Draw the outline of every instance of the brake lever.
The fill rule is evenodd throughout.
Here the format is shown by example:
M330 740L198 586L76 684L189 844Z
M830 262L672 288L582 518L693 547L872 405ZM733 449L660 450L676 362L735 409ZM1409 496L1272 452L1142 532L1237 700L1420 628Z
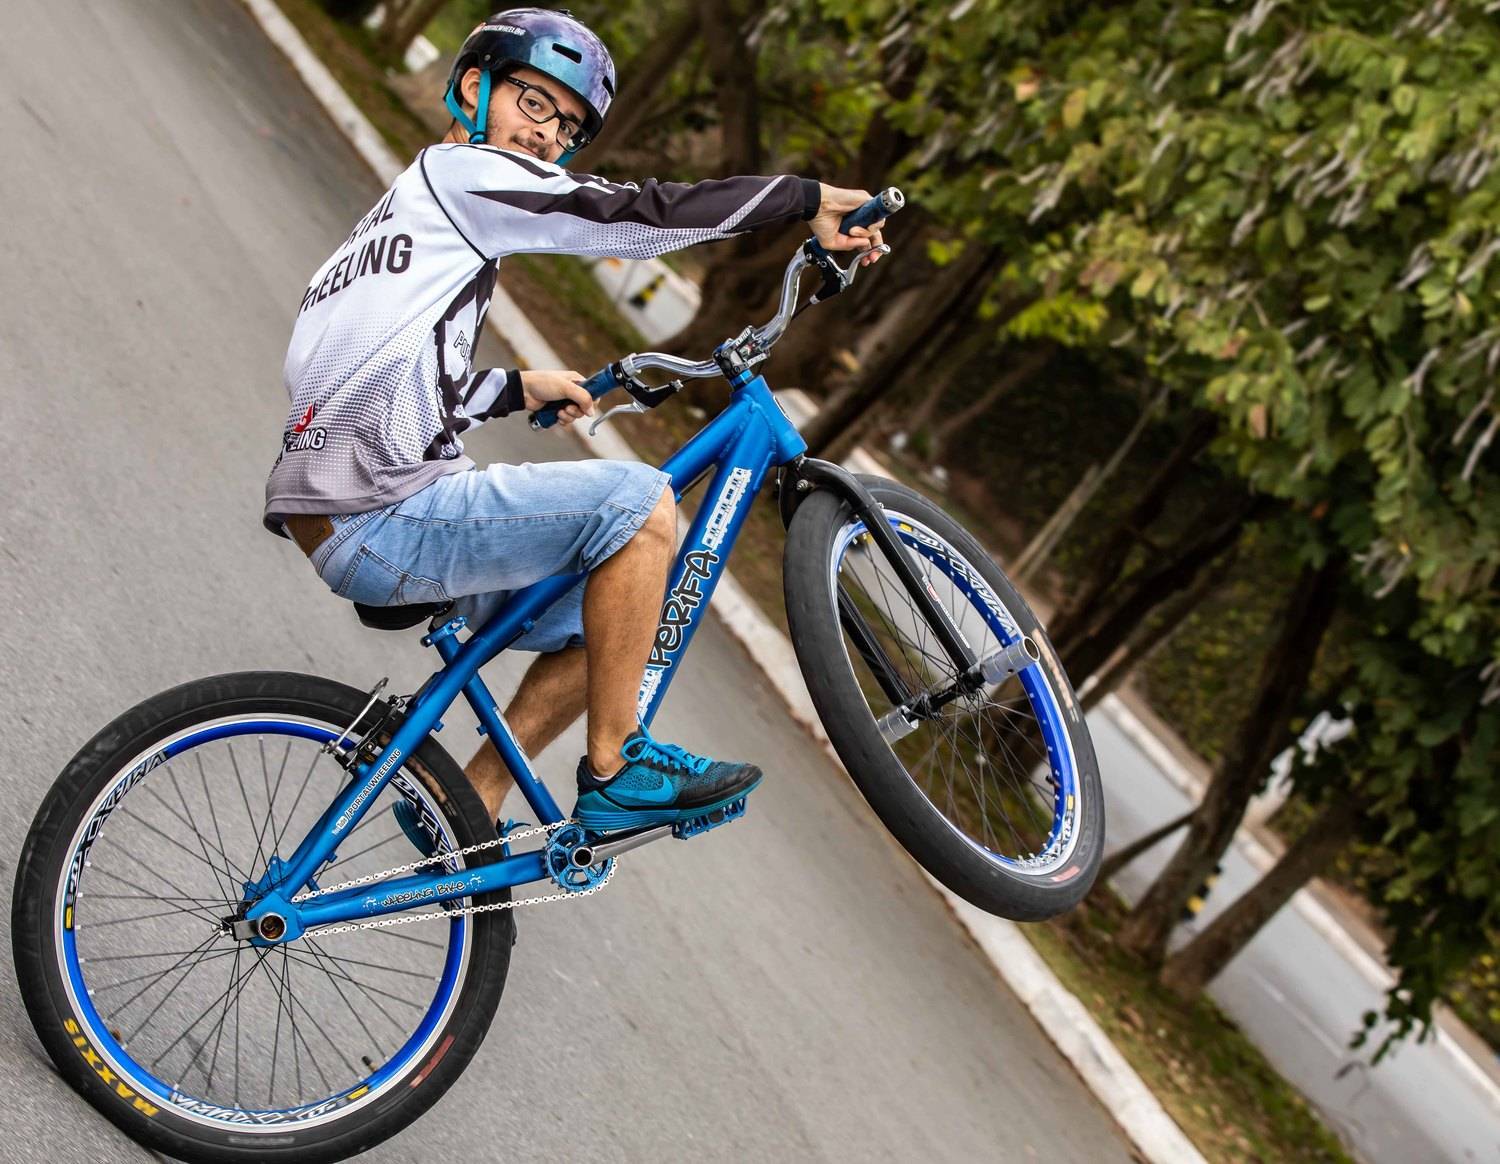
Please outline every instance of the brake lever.
M592 437L598 429L618 412L643 413L658 406L671 396L682 390L684 381L676 379L656 388L650 388L628 368L623 371L622 385L632 398L630 402L612 407L596 419L589 427L588 434Z
M592 437L602 425L609 421L617 413L623 412L630 413L643 413L648 410L644 404L636 400L632 400L627 403L614 406L606 411L592 422L588 430L588 435Z
M891 253L891 247L884 243L855 253L847 268L841 267L826 249L815 243L817 250L813 260L825 273L824 286L808 300L804 307L823 301L847 289L852 285L864 257L873 253L884 255Z

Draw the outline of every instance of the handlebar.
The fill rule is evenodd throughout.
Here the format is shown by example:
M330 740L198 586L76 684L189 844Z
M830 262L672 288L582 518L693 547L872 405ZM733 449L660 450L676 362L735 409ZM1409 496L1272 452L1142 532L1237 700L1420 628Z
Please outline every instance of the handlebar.
M618 375L619 364L612 363L599 371L582 383L582 387L596 400L621 385L621 381ZM546 429L556 424L560 411L572 401L566 400L556 400L547 403L531 415L530 425L533 430Z
M862 251L846 270L839 269L826 249L814 239L809 239L795 254L784 272L781 300L776 315L764 325L747 329L751 338L765 352L778 341L795 314L801 274L810 265L819 265L825 272L825 287L810 303L837 292L828 290L831 267L839 291L853 282ZM692 362L663 352L633 353L603 368L581 384L595 400L618 387L632 385L633 394L641 387L637 373L651 369L665 371L679 380L715 377L723 373L715 359ZM868 227L901 209L906 204L900 189L889 187L844 217L839 228L845 234L855 227ZM537 431L555 426L560 412L570 401L551 401L530 415L530 426Z
M868 227L900 210L905 204L904 197L899 189L891 187L876 195L863 205L845 216L840 225L840 231L846 234L855 227Z

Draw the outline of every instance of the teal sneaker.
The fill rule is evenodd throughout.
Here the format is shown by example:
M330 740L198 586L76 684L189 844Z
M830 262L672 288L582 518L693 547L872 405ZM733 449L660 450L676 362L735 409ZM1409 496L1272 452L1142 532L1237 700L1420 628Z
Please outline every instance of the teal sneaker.
M614 776L600 781L589 767L586 756L580 759L577 775L579 797L572 817L592 831L613 831L657 824L677 824L708 815L746 796L764 777L760 769L752 764L714 760L653 739L642 729L629 736L621 750L627 764Z

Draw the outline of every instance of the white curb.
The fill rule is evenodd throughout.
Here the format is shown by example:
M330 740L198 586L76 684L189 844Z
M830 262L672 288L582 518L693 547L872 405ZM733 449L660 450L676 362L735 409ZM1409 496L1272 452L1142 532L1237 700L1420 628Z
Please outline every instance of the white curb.
M1021 934L1016 925L977 910L942 887L935 887L1029 1011L1133 1142L1154 1164L1205 1164L1203 1159L1077 999L1065 988ZM405 168L272 0L241 0L381 182L390 182ZM812 706L789 640L754 604L731 575L723 574L711 604L714 612L765 673L794 717L822 743L825 750L837 762ZM487 321L527 367L562 367L560 359L505 292L497 285ZM573 427L593 456L639 460L625 440L607 429L591 437Z

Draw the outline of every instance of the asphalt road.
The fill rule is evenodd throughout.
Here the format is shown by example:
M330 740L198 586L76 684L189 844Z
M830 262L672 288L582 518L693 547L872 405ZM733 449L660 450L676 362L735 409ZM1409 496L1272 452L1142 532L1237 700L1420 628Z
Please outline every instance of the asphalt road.
M22 836L48 785L75 749L115 714L158 690L201 675L255 668L306 670L363 687L388 674L396 691L412 691L434 663L414 632L371 632L320 584L297 549L259 527L262 493L286 406L279 367L304 281L378 195L373 181L239 6L228 0L29 0L9 7L0 53L0 303L0 491L9 503L0 533L0 730L0 880L8 893ZM1130 1159L1124 1139L846 783L803 738L736 646L713 624L704 629L659 723L664 737L761 762L770 776L744 821L686 845L662 844L629 856L605 895L527 914L496 1026L466 1075L437 1108L370 1158L419 1161L509 1156L562 1159ZM125 1160L144 1156L53 1075L27 1022L7 958L0 983L0 1156L7 1160ZM534 443L518 422L480 431L469 444L478 461L569 454L565 439ZM576 730L541 761L560 795L580 746ZM463 760L476 739L466 709L451 716L441 740ZM501 659L489 675L498 694L509 690L517 667Z
M1353 1052L1347 1046L1365 1011L1383 1009L1383 989L1320 933L1297 909L1283 908L1212 984L1209 993L1239 1023L1277 1069L1303 1091L1328 1122L1371 1164L1409 1164L1414 1161L1478 1162L1500 1160L1500 1108L1448 1045L1409 1040L1375 1068L1368 1066L1373 1047ZM1105 713L1089 717L1094 742L1109 774L1106 791L1113 842L1120 844L1187 810L1189 802ZM1186 930L1202 927L1260 876L1237 846L1230 850L1201 915ZM1171 854L1171 843L1164 843L1125 870L1119 884L1127 896L1139 896Z

